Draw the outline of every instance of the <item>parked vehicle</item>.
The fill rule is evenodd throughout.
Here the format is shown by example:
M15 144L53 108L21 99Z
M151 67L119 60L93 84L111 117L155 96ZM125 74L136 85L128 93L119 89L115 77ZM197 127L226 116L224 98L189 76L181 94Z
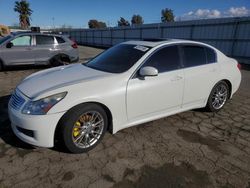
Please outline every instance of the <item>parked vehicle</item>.
M71 62L78 61L79 56L78 51L77 44L66 37L61 35L44 34L36 32L18 32L13 34L12 34L0 39L0 71L4 66L21 65L51 65L55 66L65 64L67 64Z
M241 80L241 74L239 70L237 61L226 56L221 52L213 47L203 43L181 40L166 40L157 42L143 41L131 41L122 43L111 48L96 57L85 64L77 64L58 67L35 73L25 79L18 85L9 102L9 114L13 130L20 139L33 145L45 147L53 147L56 140L63 141L67 149L74 153L85 152L95 147L103 137L107 130L113 134L122 129L192 109L205 107L209 111L215 112L221 109L233 95L239 87Z

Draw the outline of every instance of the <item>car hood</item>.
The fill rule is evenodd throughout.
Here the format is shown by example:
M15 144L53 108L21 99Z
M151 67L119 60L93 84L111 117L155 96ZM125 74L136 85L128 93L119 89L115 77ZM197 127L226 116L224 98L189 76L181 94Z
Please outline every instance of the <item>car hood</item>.
M42 71L40 71L31 75L26 78L19 84L17 88L24 94L28 97L31 98L37 97L39 95L45 92L55 89L67 86L72 84L76 84L82 82L99 79L113 74L109 73L108 73L96 70L88 67L81 64L75 64L73 65L63 66L49 69Z

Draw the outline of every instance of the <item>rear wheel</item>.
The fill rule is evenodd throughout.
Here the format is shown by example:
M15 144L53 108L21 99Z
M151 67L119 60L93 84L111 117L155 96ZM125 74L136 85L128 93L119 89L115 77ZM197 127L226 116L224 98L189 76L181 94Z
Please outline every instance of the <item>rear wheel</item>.
M206 108L209 111L214 112L218 111L223 108L223 107L226 103L229 97L230 91L229 93L229 88L226 82L222 81L218 83L217 83L214 87L211 92L207 103Z
M50 62L51 65L54 66L68 65L70 62L70 60L68 56L66 55L58 55L54 57L53 57Z
M85 104L76 107L68 112L63 119L61 123L61 133L64 144L69 151L73 153L81 153L86 152L92 149L100 142L104 135L107 129L108 120L106 113L103 108L98 105L94 104Z
M0 71L2 71L4 69L3 64L0 60Z

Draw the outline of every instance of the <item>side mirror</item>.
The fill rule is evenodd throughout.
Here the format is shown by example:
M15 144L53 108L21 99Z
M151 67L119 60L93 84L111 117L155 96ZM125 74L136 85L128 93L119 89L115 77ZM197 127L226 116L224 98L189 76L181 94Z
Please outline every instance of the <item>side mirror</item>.
M12 48L13 47L13 43L12 42L8 42L6 45L6 48Z
M141 68L139 72L140 76L144 77L149 76L157 76L158 74L158 70L156 68L148 66Z

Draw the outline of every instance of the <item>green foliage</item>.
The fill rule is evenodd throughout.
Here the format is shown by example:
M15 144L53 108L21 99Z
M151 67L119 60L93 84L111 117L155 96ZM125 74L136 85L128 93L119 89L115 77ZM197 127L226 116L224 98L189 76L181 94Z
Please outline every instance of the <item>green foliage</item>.
M139 25L144 23L144 21L142 17L143 16L137 15L133 15L131 21L132 24L135 25Z
M97 21L99 20L92 19L91 21L90 19L88 23L89 27L90 28L106 28L107 27L105 22Z
M31 18L30 18L33 11L30 8L30 4L26 0L22 0L20 1L15 1L14 11L19 13L19 23L22 29L26 29L30 26L30 22Z
M130 25L129 21L128 21L122 17L121 16L119 21L118 19L118 24L119 28L121 26L130 26Z
M162 17L161 15L161 21L164 22L174 22L174 17L173 10L171 9L166 8L162 10L161 13Z

